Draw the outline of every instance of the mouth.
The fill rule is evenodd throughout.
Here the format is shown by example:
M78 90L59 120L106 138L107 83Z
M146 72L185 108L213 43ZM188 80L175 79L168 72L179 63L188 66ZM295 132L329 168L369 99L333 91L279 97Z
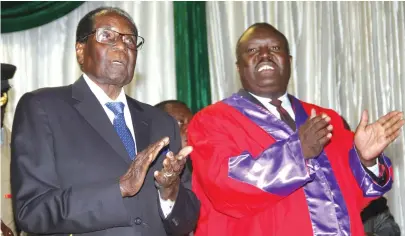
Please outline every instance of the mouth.
M112 64L115 65L125 66L126 64L127 63L123 60L115 59L116 60L112 60Z
M274 62L270 61L266 62L263 62L259 63L256 67L256 71L260 73L263 72L269 72L274 71L276 66Z

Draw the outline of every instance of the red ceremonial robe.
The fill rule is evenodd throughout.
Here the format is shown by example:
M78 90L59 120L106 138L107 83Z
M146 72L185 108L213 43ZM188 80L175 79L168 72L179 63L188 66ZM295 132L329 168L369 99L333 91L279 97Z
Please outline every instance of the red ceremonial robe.
M197 236L276 236L345 235L364 236L360 213L370 200L385 193L392 186L392 168L389 159L383 155L378 159L383 171L384 183L377 184L376 181L362 165L353 145L353 133L344 129L342 120L336 112L300 101L292 96L289 96L295 113L297 129L304 123L313 107L318 113L325 113L331 117L331 123L334 127L331 141L317 158L305 160L302 154L297 132L292 131L285 123L277 118L264 108L256 104L243 93L239 92L224 100L208 107L195 115L188 128L188 142L194 149L191 156L193 166L192 181L193 190L201 202L201 211L195 234Z

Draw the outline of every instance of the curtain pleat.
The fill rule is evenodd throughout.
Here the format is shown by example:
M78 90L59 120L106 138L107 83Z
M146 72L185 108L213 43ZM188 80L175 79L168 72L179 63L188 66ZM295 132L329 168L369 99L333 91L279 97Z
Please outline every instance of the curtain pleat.
M211 103L210 88L210 78L208 60L208 49L207 40L205 2L173 2L174 12L175 48L177 94L177 98L187 104L194 113Z
M19 31L28 29L40 26L46 24L59 18L67 14L78 7L84 3L83 1L78 1L66 2L60 1L56 2L52 1L41 1L19 2L7 2L3 1L1 4L1 33L7 33Z

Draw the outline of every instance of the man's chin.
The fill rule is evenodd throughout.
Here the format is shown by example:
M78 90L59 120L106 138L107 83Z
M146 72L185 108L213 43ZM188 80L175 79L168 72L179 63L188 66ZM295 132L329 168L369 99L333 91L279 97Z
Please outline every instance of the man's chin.
M278 77L272 76L266 76L260 77L262 76L256 76L257 81L257 85L262 88L271 87L277 86L280 82Z
M261 86L259 86L254 89L251 89L254 91L249 91L258 96L263 97L274 98L272 97L282 95L286 92L284 88L280 86L272 86L268 84L267 85Z
M130 83L132 79L133 78L129 78L128 74L125 70L125 72L119 72L109 73L109 79L112 84L123 84L125 85Z

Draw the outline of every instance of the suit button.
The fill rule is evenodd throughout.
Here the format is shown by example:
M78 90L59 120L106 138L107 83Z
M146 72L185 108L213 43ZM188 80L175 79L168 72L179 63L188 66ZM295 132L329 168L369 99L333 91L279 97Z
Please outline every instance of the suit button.
M178 220L176 219L178 218L173 218L172 221L175 226L178 226L179 224Z
M138 217L135 219L135 224L138 225L142 224L142 219Z

